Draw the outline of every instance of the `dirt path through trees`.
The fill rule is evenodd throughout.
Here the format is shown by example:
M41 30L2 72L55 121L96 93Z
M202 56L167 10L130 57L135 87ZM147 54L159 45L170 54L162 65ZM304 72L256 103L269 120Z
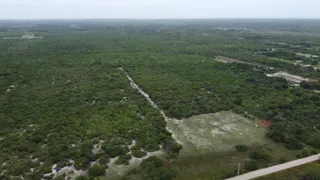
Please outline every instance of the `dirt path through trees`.
M167 123L168 123L169 119L165 114L157 105L149 96L149 95L138 86L126 71L121 67L118 68L118 69L124 72L127 78L130 82L131 87L134 89L138 90L139 93L146 98L151 105L155 108L159 110L161 114L164 118ZM166 127L167 131L169 131L172 135L173 138L177 143L182 144L176 139L174 134L173 131L171 131L168 127L167 125Z

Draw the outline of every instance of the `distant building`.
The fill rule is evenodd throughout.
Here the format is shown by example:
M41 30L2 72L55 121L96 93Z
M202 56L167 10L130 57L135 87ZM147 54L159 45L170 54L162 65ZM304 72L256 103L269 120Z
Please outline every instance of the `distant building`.
M44 38L40 36L36 36L32 33L33 34L26 34L21 36L13 37L3 37L3 39L40 39Z
M22 35L22 39L33 39L34 38L34 34L25 34L27 35Z

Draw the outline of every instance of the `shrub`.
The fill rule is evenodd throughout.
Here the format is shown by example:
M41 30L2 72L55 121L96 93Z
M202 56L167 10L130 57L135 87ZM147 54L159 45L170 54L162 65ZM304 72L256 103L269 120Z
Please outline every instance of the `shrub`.
M320 153L319 152L319 151L314 149L309 152L313 155Z
M167 168L163 167L164 164L162 160L157 157L153 156L150 157L144 160L143 161L140 165L141 170L145 173L146 177L146 179L153 180L171 180L175 178L176 176L176 172L172 169Z
M294 138L288 138L285 143L285 147L289 149L294 149L292 150L296 149L300 149L304 147L303 146L301 142Z
M173 169L172 169L161 167L162 168L158 168L151 170L153 171L148 172L148 179L153 180L171 180L175 178L176 178L177 174Z
M107 154L112 158L114 158L121 155L125 155L128 151L129 152L128 148L126 147L119 146L115 146L111 147L111 146L102 145L102 148L105 152Z
M35 170L35 171L31 173L29 177L31 177L29 178L33 180L34 178L36 180L37 179L41 179L43 177L44 173L43 172L39 170Z
M47 167L43 167L43 171L45 174L53 172L52 171L52 167L50 166L45 166Z
M90 168L88 173L90 178L94 178L96 177L105 175L106 171L106 169L104 165L96 164Z
M75 164L74 166L76 170L87 169L89 167L90 163L90 162L87 158L83 157L83 158L76 159Z
M110 162L110 160L108 156L106 155L102 155L99 159L99 163L101 164L105 164L104 165Z
M271 160L271 156L265 152L263 151L254 151L250 153L249 156L251 159L258 160L262 160L269 161Z
M231 178L232 177L237 176L237 169L232 170L230 169L228 170L226 170L223 174L223 179Z
M280 163L284 163L289 161L284 157L280 157L279 162Z
M119 157L115 163L115 164L119 165L123 164L128 165L131 158L132 158L130 154L126 154L128 155L123 155L119 156Z
M245 165L245 169L249 171L257 170L259 166L259 165L258 161L254 160L248 160L250 161L246 161Z
M236 151L241 152L247 152L249 149L249 147L245 145L236 145L235 147Z
M133 156L137 158L141 158L145 156L147 153L143 151L139 150L133 150L131 151Z
M145 171L149 171L153 169L158 168L164 165L163 161L157 157L153 156L150 157L142 161L141 165L140 163L140 168Z
M304 150L297 154L296 157L299 158L303 158L311 155L309 151L306 149L304 149Z
M176 141L171 138L167 139L164 143L164 148L168 153L169 151L170 156L173 158L177 157L179 153L182 148L182 146L176 142Z

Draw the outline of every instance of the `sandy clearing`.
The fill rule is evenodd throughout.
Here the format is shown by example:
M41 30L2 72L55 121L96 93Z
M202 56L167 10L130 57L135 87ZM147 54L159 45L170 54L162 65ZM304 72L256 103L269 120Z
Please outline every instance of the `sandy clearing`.
M295 75L285 72L276 72L278 73L270 74L266 74L266 76L271 77L279 77L284 78L288 81L290 82L299 84L300 82L305 81L309 82L312 81L316 81L314 80L309 78L305 78L301 76Z
M106 142L104 140L100 140L99 143L94 145L92 151L93 154L98 154L101 150L102 143Z
M56 170L57 164L54 164L52 167L52 172L50 173L45 174L44 177L52 175L54 175L54 178L58 177L58 176L66 174L64 175L66 175L65 179L69 179L74 180L77 176L84 175L88 172L87 171L79 170L77 170L74 168L74 162L73 160L69 160L69 162L73 164L73 165L69 166L66 166L62 168L58 171Z
M230 111L224 111L222 112L199 115L184 119L180 120L170 119L168 121L168 128L176 135L176 139L184 146L180 153L181 156L188 155L192 155L205 153L212 152L219 152L228 150L233 149L235 145L240 144L246 144L248 145L256 143L265 143L265 138L264 138L266 130L262 127L255 127L256 122L254 120L250 120L240 115L234 113Z

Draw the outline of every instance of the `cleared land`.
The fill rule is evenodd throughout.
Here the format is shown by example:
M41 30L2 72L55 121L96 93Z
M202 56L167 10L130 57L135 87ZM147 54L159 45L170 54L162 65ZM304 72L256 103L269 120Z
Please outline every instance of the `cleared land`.
M269 165L276 164L280 157L284 157L289 160L295 159L296 151L289 151L282 146L271 141L265 137L265 133L267 130L258 124L258 121L249 119L230 111L223 111L218 113L200 115L180 120L170 119L169 118L168 125L169 130L173 132L176 139L183 145L183 149L181 151L179 157L170 164L168 166L177 170L178 174L178 179L188 180L201 179L224 179L226 174L235 171L239 162L241 165L241 172L243 172L245 162L248 158L246 153L236 152L234 147L239 144L249 145L251 150L259 150L263 149L267 151L274 160Z
M234 113L230 111L223 111L218 113L193 116L189 118L180 120L169 119L168 123L168 127L174 134L177 140L183 144L183 148L181 152L181 156L191 154L195 154L211 152L216 152L227 151L233 149L236 144L245 144L249 145L255 143L259 143L261 144L266 143L266 139L264 138L266 131L263 127L257 126L259 127L254 126L259 123Z
M302 53L297 53L298 57L299 56L310 58L317 58L320 56L310 54Z
M241 63L251 65L262 67L274 69L272 67L268 66L253 62L248 62L232 58L223 56L218 56L214 59L220 62L227 63Z
M284 78L289 82L298 84L302 81L308 81L306 82L315 81L309 78L306 78L299 76L284 72L276 72L278 73L271 74L267 74L268 77L279 77Z

